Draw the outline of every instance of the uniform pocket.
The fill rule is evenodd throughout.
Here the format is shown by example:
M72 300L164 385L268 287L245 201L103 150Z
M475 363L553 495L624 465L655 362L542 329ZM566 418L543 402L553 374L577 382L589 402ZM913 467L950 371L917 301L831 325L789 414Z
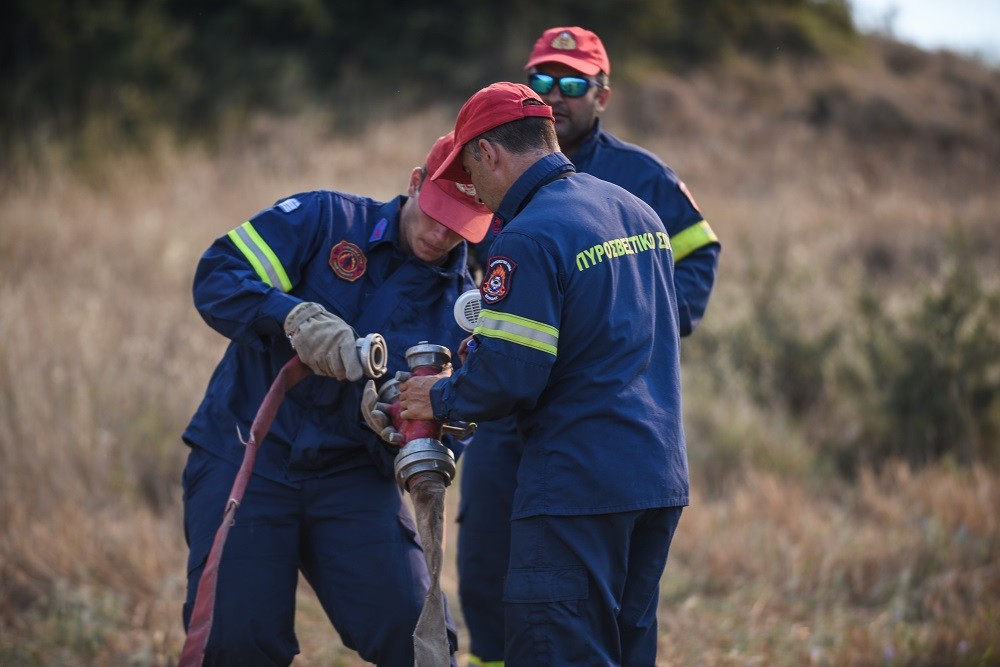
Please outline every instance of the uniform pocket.
M517 603L529 603L576 602L585 600L588 595L587 571L581 568L542 568L526 570L515 570L508 573L504 589L504 602Z
M575 659L566 660L580 643L580 633L587 631L583 613L588 592L588 582L585 568L560 568L517 569L509 572L504 585L504 603L506 636L505 655L507 664L540 665L569 664L584 664Z

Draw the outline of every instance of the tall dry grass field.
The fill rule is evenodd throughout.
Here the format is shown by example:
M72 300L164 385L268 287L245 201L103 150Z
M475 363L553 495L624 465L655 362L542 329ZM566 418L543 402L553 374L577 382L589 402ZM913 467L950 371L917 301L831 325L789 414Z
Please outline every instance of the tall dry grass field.
M840 360L855 358L857 347L809 348L804 353L804 405L780 394L786 383L739 364L732 342L764 333L761 289L772 287L785 325L793 343L811 342L831 328L853 333L857 294L865 287L876 289L885 312L903 309L940 281L948 237L968 238L979 287L996 291L1000 277L1000 189L995 170L1000 125L986 108L1000 100L998 75L948 59L921 59L918 74L904 76L885 54L861 66L818 66L812 70L735 68L724 76L650 77L639 87L620 86L606 120L609 129L656 150L684 177L725 246L718 284L703 328L685 344L685 398L694 498L684 517L661 585L660 665L1000 665L1000 478L995 461L862 465L846 475L823 448L841 446L841 460L865 448L864 413L836 381ZM179 609L184 595L186 550L181 527L180 475L186 451L178 439L226 342L202 322L191 304L190 285L196 261L211 241L286 194L323 187L387 198L397 194L433 139L449 129L454 109L440 108L371 127L350 138L328 136L314 111L295 119L263 119L210 153L163 140L149 155L112 155L89 175L58 168L27 174L0 193L0 659L2 665L174 665L183 640ZM297 618L302 665L360 665L342 645L304 583ZM444 587L457 611L454 539L457 527L450 523ZM972 91L960 105L946 82L959 76ZM978 449L997 452L991 431L979 429ZM458 487L451 488L448 509L453 517Z

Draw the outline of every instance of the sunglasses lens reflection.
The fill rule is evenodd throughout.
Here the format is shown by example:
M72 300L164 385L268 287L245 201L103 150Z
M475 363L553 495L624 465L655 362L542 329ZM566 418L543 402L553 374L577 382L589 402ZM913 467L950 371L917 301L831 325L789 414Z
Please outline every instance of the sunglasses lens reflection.
M578 97L585 94L589 86L590 82L585 79L577 77L564 77L559 80L559 85L561 93L568 97Z
M582 77L568 76L557 79L550 75L536 73L530 75L528 81L529 86L532 90L540 95L544 95L549 94L557 83L560 91L563 96L572 98L583 96L592 84L590 80Z
M555 82L554 78L548 75L538 74L532 74L529 78L529 87L535 92L541 95L548 94L552 89Z

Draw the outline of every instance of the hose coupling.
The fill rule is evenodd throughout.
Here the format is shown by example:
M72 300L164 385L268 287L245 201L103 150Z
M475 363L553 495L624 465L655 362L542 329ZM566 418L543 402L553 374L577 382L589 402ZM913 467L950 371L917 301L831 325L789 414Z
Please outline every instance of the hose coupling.
M387 369L388 356L387 345L383 336L378 333L372 333L356 340L356 345L360 362L366 376L370 378L375 379L383 376Z
M456 471L455 457L452 452L439 441L432 438L418 438L407 443L402 447L395 458L394 469L397 482L401 490L407 491L409 479L420 473L431 472L439 473L443 478L445 486L449 486L455 475Z

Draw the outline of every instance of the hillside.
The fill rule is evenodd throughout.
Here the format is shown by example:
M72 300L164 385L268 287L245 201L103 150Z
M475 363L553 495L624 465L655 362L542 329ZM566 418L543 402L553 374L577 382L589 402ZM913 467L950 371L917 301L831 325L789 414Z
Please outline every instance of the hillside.
M680 75L640 69L617 72L606 127L660 154L685 180L724 245L719 277L706 320L682 350L686 421L694 490L662 582L660 665L1000 665L996 621L1000 612L1000 344L1000 72L961 58L876 39L850 59L760 62L742 59ZM261 115L211 144L180 142L165 131L147 152L120 151L85 166L24 170L0 192L0 526L0 665L175 664L183 638L179 615L186 571L179 479L186 454L178 439L226 342L203 323L190 303L194 264L211 241L285 194L323 187L387 198L399 193L431 140L449 129L458 104L451 100L405 114L397 108L349 131L330 127L330 109L302 108L290 115ZM360 665L340 643L304 584L297 619L302 654L295 665ZM455 599L454 523L450 523L445 592ZM449 522L453 519L458 486L449 489Z

